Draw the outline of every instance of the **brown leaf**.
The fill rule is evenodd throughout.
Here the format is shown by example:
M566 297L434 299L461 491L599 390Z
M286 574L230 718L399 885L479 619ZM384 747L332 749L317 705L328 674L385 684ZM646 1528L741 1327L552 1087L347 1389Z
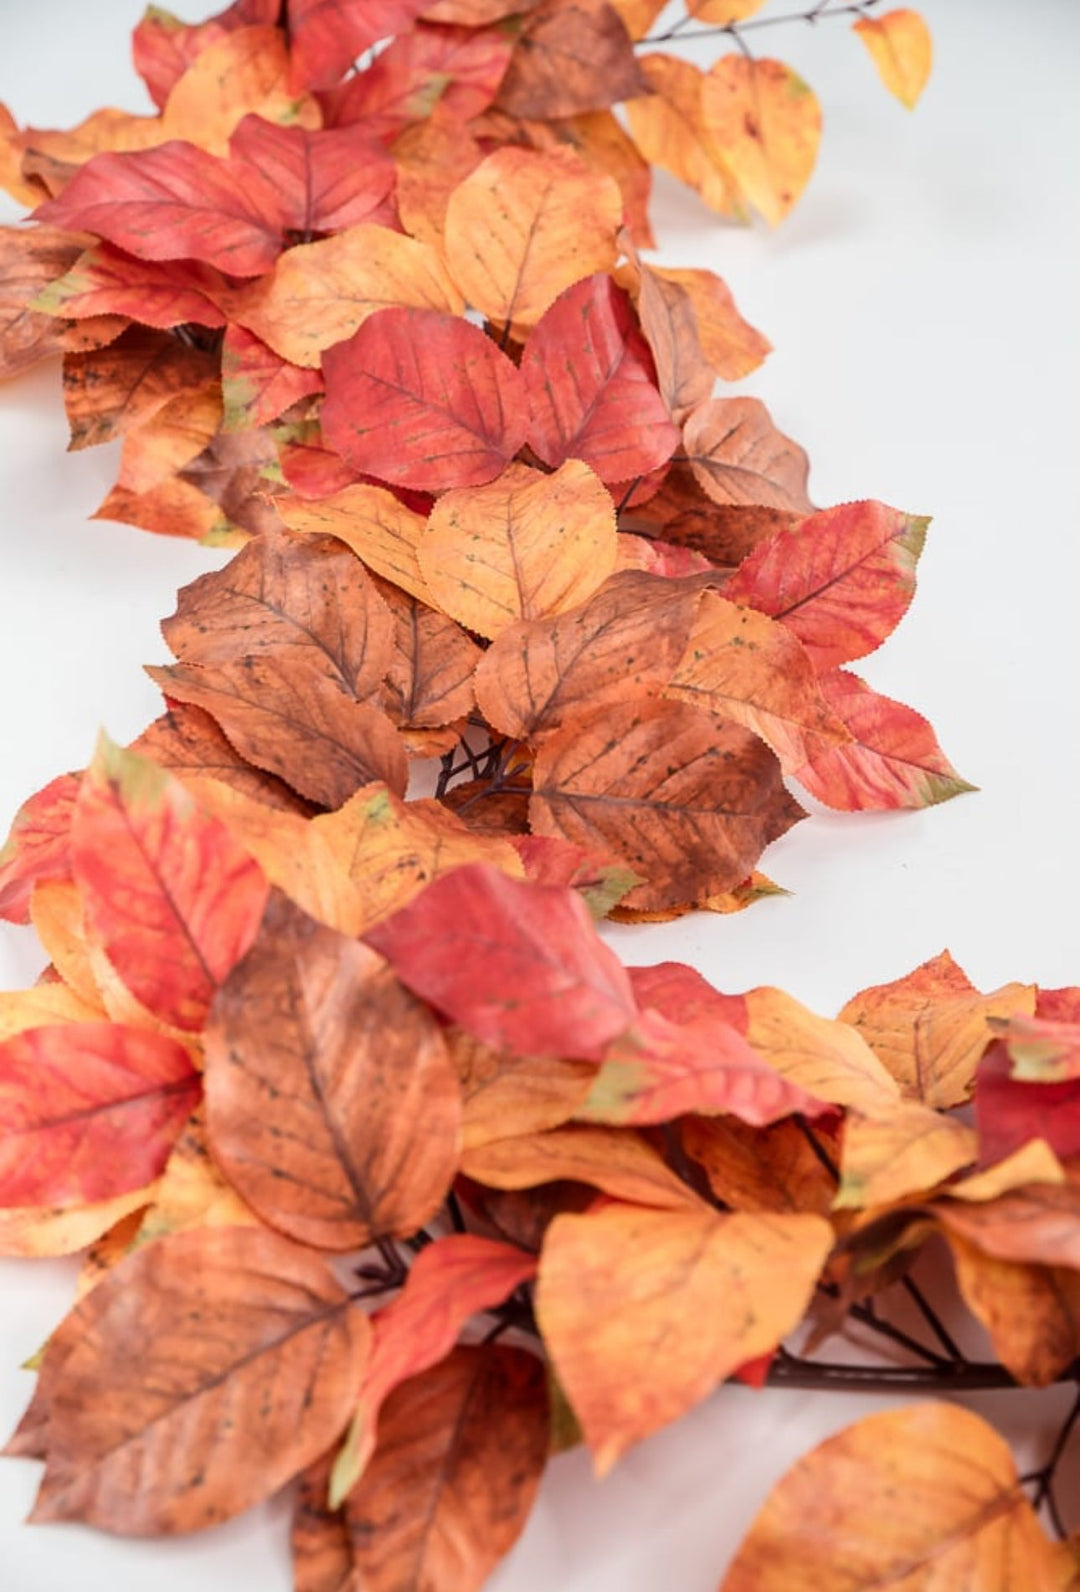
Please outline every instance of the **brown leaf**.
M813 512L806 490L808 460L804 450L776 429L764 405L755 398L713 399L695 409L686 422L683 442L694 474L711 499L726 507L749 507L769 511L767 516L758 515L758 527L770 522L776 529L790 523L792 518Z
M1038 1387L1049 1386L1065 1372L1080 1352L1080 1272L1068 1268L1043 1266L993 1259L956 1232L946 1233L955 1266L958 1285L967 1307L990 1335L997 1358L1021 1384Z
M554 1369L582 1425L598 1474L604 1475L628 1447L694 1407L746 1360L771 1351L801 1317L833 1241L829 1223L812 1215L721 1214L712 1210L652 1211L630 1205L612 1204L586 1214L557 1216L544 1239L536 1297L537 1317Z
M588 1183L613 1197L653 1208L676 1210L701 1208L700 1198L634 1130L587 1126L563 1126L544 1132L509 1137L464 1151L460 1170L475 1181L498 1189L521 1189L563 1180Z
M210 1144L227 1177L264 1220L302 1242L336 1250L358 1248L381 1237L411 1235L441 1206L456 1167L460 1114L457 1081L436 1021L425 1007L408 995L379 958L361 944L313 921L281 897L273 900L253 949L219 991L207 1031L207 1113Z
M289 813L306 814L312 810L284 782L252 766L239 756L210 715L201 709L184 703L175 702L131 744L130 750L155 762L173 774L198 798L207 780L222 783L266 806Z
M796 1462L779 1482L755 1520L721 1586L720 1592L799 1592L811 1585L822 1592L847 1592L855 1586L968 1587L984 1592L1052 1592L1054 1554L1020 1485L1013 1457L1004 1439L977 1414L952 1404L921 1403L870 1415L833 1436Z
M176 395L203 387L217 378L213 359L201 350L187 348L167 333L134 326L106 348L65 356L63 381L64 399L71 432L70 449L79 449L108 441L151 417Z
M84 1299L93 1315L66 1356L51 1392L48 1431L50 1465L34 1512L35 1520L82 1520L121 1534L181 1533L223 1521L267 1496L323 1453L340 1431L351 1399L357 1394L371 1330L322 1260L264 1229L229 1227L178 1234L135 1251Z
M628 279L635 294L642 331L653 353L659 388L674 423L681 424L691 412L708 399L715 384L715 374L701 346L697 316L691 296L683 286L662 276L648 267L635 262L627 270Z
M473 677L483 653L456 622L396 586L382 580L376 585L393 618L392 656L384 688L385 707L395 722L413 729L445 726L466 717L475 705Z
M592 594L614 568L616 545L614 505L606 488L586 465L571 459L549 476L522 464L513 464L485 488L447 490L437 501L418 547L420 569L438 605L466 627L488 637L496 636L520 619L539 618L571 608Z
M627 906L651 907L698 899L733 887L747 877L767 843L784 833L803 813L781 784L779 764L757 736L681 703L649 700L602 707L576 717L570 725L544 739L536 758L529 822L536 833L558 835L587 847L608 851L649 881L625 897Z
M994 1037L991 1020L1035 1011L1036 987L1011 984L983 997L946 950L898 981L865 989L846 1004L838 1017L860 1032L899 1083L906 1097L944 1111L967 1100L973 1090L977 1064Z
M837 1186L798 1125L787 1120L762 1128L754 1128L731 1117L691 1117L685 1119L680 1129L685 1152L703 1168L716 1198L738 1211L808 1212L828 1216ZM820 1123L815 1125L814 1134L839 1156L836 1145Z
M0 375L7 377L60 350L94 349L109 343L123 331L125 322L117 317L102 317L80 326L29 307L54 279L65 274L83 250L85 239L44 225L30 234L14 227L0 228Z
M604 109L643 92L644 83L627 30L617 11L604 0L544 0L526 19L498 94L498 105L513 115L548 119Z

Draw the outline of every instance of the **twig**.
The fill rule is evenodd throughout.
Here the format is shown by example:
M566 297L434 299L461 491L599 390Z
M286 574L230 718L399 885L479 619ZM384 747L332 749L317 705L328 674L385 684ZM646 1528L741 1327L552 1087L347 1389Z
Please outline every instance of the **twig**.
M792 12L776 16L755 18L743 22L700 28L691 32L683 31L688 18L684 17L663 33L651 35L638 41L638 47L671 42L681 43L702 38L727 36L747 54L749 54L741 36L748 31L801 22L814 25L818 22L851 15L862 16L879 4L881 0L859 0L839 6L830 6L827 0L821 1L803 12Z

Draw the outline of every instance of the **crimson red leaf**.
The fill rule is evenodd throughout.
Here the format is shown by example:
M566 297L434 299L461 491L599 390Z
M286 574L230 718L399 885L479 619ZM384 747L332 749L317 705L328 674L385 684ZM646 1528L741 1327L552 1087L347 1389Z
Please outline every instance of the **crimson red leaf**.
M71 843L74 876L81 889L87 921L103 943L107 956L128 988L151 1012L179 1028L200 1029L215 989L252 943L266 902L267 886L262 873L221 822L202 813L177 780L147 760L119 749L103 737L94 761L83 780L72 822Z
M394 306L371 315L351 338L327 350L322 358L327 394L321 415L325 438L354 469L391 483L432 491L481 485L496 478L525 441L528 419L525 389L516 367L479 329L458 318L430 310Z
M336 232L370 218L392 190L395 174L393 162L364 127L314 131L295 126L281 126L250 114L239 123L230 140L230 167L246 183L250 174L257 192L261 181L273 184L284 227L308 240L311 232Z
M697 970L685 964L666 962L645 967L629 967L627 971L637 1000L642 1009L651 1008L672 1022L686 1024L709 1018L725 1023L745 1036L750 1025L744 996L726 996L713 988Z
M300 399L323 390L319 371L293 365L283 359L253 334L238 326L228 326L222 347L222 389L225 429L237 430L269 424Z
M178 262L141 260L105 243L83 253L67 273L49 285L36 299L35 309L75 319L111 314L127 316L145 326L166 329L188 322L215 329L226 324L226 317L216 301L228 287L219 273L211 267L191 261Z
M544 462L555 467L569 457L585 461L605 482L626 481L657 468L673 454L680 435L657 388L653 360L626 295L606 273L598 273L568 288L544 314L527 342L521 363L531 409L530 446Z
M389 961L407 986L483 1042L523 1054L599 1060L607 1044L635 1020L636 1006L626 971L596 932L586 905L574 890L512 880L487 864L475 864L456 869L433 882L407 906L369 931L364 938Z
M995 1164L1033 1139L1044 1138L1060 1160L1080 1154L1080 1080L1072 1079L1057 1083L1035 1083L1015 1079L1010 1075L1013 1064L1006 1043L998 1041L988 1049L977 1070L974 1101L981 1164Z
M379 137L392 138L408 124L428 118L437 106L440 116L448 115L466 121L481 113L491 102L513 52L514 40L508 29L423 25L392 40L364 70L350 77L343 86L321 97L326 125L338 127L359 123Z
M381 39L407 31L419 12L429 7L431 0L288 0L288 24L292 65L291 81L294 89L322 89L332 87L370 45Z
M29 904L34 884L39 880L62 879L70 877L69 835L72 815L79 788L80 775L70 773L58 777L28 799L16 814L9 836L0 854L0 916L13 923L29 923Z
M52 1024L20 1033L0 1045L0 1206L85 1204L106 1200L152 1181L161 1172L177 1134L199 1100L200 1080L185 1049L173 1039L151 1030L93 1022Z
M248 168L238 175L226 163L194 145L180 140L171 140L141 152L99 154L82 166L59 196L38 207L33 218L77 231L88 231L144 260L199 259L234 276L253 276L270 269L283 246L283 221L275 190Z

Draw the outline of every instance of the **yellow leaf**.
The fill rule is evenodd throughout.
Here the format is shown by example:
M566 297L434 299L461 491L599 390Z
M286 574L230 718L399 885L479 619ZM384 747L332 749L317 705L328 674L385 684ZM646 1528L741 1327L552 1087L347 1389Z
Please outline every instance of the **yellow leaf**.
M157 1186L153 1184L89 1206L68 1209L23 1207L0 1210L0 1255L28 1258L55 1257L73 1254L93 1243L129 1214L152 1201Z
M845 1126L841 1164L841 1184L833 1208L848 1209L883 1204L931 1189L976 1159L978 1143L975 1131L962 1122L914 1101L905 1101L872 1116L852 1111Z
M834 1104L869 1111L889 1108L900 1101L898 1086L860 1035L846 1024L821 1018L782 991L766 986L749 991L745 997L748 1020L747 1038L752 1048L787 1078L818 1097Z
M628 101L626 109L634 139L649 162L663 167L698 193L706 205L720 214L742 222L747 219L746 205L724 152L712 137L704 119L703 90L705 75L695 64L664 53L642 57L639 64L654 93Z
M401 503L390 491L361 483L328 497L311 501L298 498L275 499L276 510L287 527L297 533L330 534L350 546L367 567L431 607L437 607L420 567L418 549L425 525L424 519Z
M878 18L862 17L853 24L853 29L859 36L869 52L885 86L907 109L913 109L926 86L932 66L932 41L930 32L920 13L902 8Z
M798 199L815 165L821 130L821 109L810 87L782 62L765 59L750 60L734 54L720 58L706 75L702 86L702 121L745 197L771 225L779 223Z

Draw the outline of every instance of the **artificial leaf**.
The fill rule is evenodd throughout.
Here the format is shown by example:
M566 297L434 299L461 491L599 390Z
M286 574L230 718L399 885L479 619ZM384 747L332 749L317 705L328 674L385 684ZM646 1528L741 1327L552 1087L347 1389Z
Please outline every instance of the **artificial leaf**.
M545 1462L549 1439L549 1417L543 1363L524 1349L494 1344L457 1348L444 1362L399 1386L383 1408L374 1458L344 1506L346 1529L357 1583L374 1589L453 1586L456 1592L478 1592L493 1567L513 1544L525 1524Z
M395 197L401 224L410 236L438 249L442 248L447 205L451 194L481 162L484 155L479 143L456 118L434 114L425 120L412 124L395 140L393 151L397 173Z
M275 508L288 528L297 532L333 535L346 543L370 569L429 607L435 607L417 553L425 520L387 490L369 484L357 484L313 503L294 498L278 498Z
M202 1105L188 1121L176 1142L140 1221L137 1237L139 1243L195 1228L259 1224L259 1219L226 1179L211 1156L205 1127L205 1109Z
M703 94L705 74L691 62L666 54L649 54L638 59L641 72L651 92L628 102L627 113L633 137L649 163L661 166L699 193L704 203L724 217L746 219L746 202L727 159L727 149L715 136L706 118Z
M216 665L182 665L148 668L146 672L160 685L167 696L200 707L212 715L239 753L253 764L282 779L301 795L320 806L339 807L362 785L378 779L403 794L407 779L407 758L392 723L380 709L323 675L316 666L301 668L293 655L280 659L273 655L244 657Z
M30 897L37 881L67 879L71 872L69 845L71 819L79 789L80 775L69 773L56 778L25 801L16 814L0 857L0 916L14 923L29 923Z
M83 899L79 887L70 880L44 881L35 883L30 905L30 921L57 975L87 1004L100 1007L100 991L91 960L86 928Z
M385 694L388 710L397 723L410 727L440 727L465 717L475 705L473 675L483 655L476 645L454 621L388 582L378 587L393 619L392 659L386 674Z
M101 316L124 316L144 326L165 329L189 323L214 329L225 325L226 317L218 302L227 292L224 278L214 268L191 261L155 261L139 259L103 242L82 253L67 272L49 283L33 302L35 310L79 320Z
M23 1258L61 1257L75 1254L96 1241L129 1214L146 1206L154 1197L154 1184L102 1201L70 1207L22 1207L0 1210L0 1255Z
M50 1400L48 1431L50 1465L33 1513L36 1520L83 1520L122 1534L179 1533L225 1520L267 1496L323 1453L339 1432L350 1400L357 1392L370 1341L370 1326L320 1258L261 1228L224 1227L178 1234L136 1250L85 1298L95 1313L65 1357ZM132 1310L142 1330L131 1333Z
M301 126L276 126L261 116L249 115L239 122L230 139L230 165L246 179L252 173L274 188L277 213L289 240L309 241L313 234L338 232L367 220L387 199L394 185L394 165L371 132L363 126L311 131Z
M744 1030L752 1048L783 1076L822 1100L888 1119L900 1100L900 1087L860 1034L848 1024L819 1017L789 995L772 987L759 987L742 996L746 1013Z
M576 1114L578 1120L639 1125L667 1122L685 1113L721 1113L760 1127L793 1114L816 1116L829 1108L760 1059L736 1029L712 1016L678 1024L654 1010L648 1011L609 1046L597 1075Z
M431 120L437 114L444 121L466 122L486 109L494 97L515 46L511 30L451 27L423 22L394 38L363 68L323 98L324 111L335 126L359 124L382 140L394 137L407 125Z
M698 899L737 886L752 869L765 846L790 828L803 813L781 784L779 763L759 739L740 727L678 702L659 700L631 701L582 712L571 724L545 738L537 752L529 813L532 830L610 852L648 880L624 898L628 906L652 907Z
M819 689L811 661L795 636L780 623L710 591L703 593L685 653L665 689L666 696L743 725L771 746L785 772L797 773L812 754L846 741L848 733L844 725L831 713Z
M980 1592L1050 1592L1053 1552L1019 1483L1015 1463L1006 1441L977 1414L950 1403L918 1403L870 1415L831 1437L795 1463L777 1485L759 1513L721 1585L721 1592L796 1592L810 1583L823 1592L845 1592L853 1586L900 1585L980 1588Z
M908 608L915 590L915 567L924 543L928 521L869 500L821 511L781 531L749 555L724 591L731 600L746 603L788 623L822 671L872 652L891 633Z
M570 459L549 476L522 464L510 464L494 482L475 490L451 489L438 498L418 547L420 570L438 605L467 628L487 637L496 636L520 619L536 619L572 608L590 596L614 569L616 550L615 508L609 492L586 464Z
M762 8L765 0L687 0L687 12L694 17L717 27L725 27L744 20Z
M792 207L808 181L816 161L821 129L821 108L811 89L793 70L776 60L729 54L720 58L705 75L701 87L701 119L711 141L722 150L725 164L742 196L772 225L778 224Z
M573 890L515 881L484 864L464 866L429 885L415 900L364 936L388 960L408 987L482 1041L526 1055L545 1054L598 1061L606 1044L634 1020L636 1009L625 970L596 933L586 906Z
M758 534L767 526L784 527L813 510L806 493L808 460L804 450L776 429L765 406L758 399L739 397L727 399L711 399L693 410L684 427L684 447L691 470L708 497L726 509L752 509Z
M993 1037L992 1020L1035 1011L1035 987L1012 983L989 995L981 995L946 950L898 981L865 989L849 1001L838 1016L860 1032L899 1083L906 1097L943 1111L967 1101L973 1089L977 1064Z
M727 381L738 380L758 367L772 347L762 333L745 321L737 310L731 292L721 278L710 270L653 267L654 274L683 288L689 296L695 312L702 351L717 375Z
M508 147L491 153L451 194L446 211L445 244L447 263L455 282L475 309L497 324L532 327L564 289L597 271L610 269L615 260L615 237L621 221L622 199L614 179L590 169L569 152L539 153Z
M280 7L277 0L237 0L225 10L199 25L186 25L166 11L156 6L149 7L133 31L132 47L133 62L157 107L163 108L172 87L202 51L229 32L242 27L274 24Z
M964 1123L913 1100L906 1100L885 1113L867 1114L851 1109L845 1124L841 1162L841 1182L835 1203L838 1210L885 1204L935 1186L977 1159L977 1140L974 1131Z
M587 463L606 482L624 481L662 466L678 444L678 432L655 385L652 357L638 328L627 298L606 273L598 273L567 289L544 314L529 339L521 360L531 414L529 445L542 461L555 467L571 457Z
M0 1202L5 1206L45 1204L55 1207L101 1202L147 1184L160 1174L178 1131L197 1102L200 1090L199 1078L184 1047L162 1034L100 1022L59 1022L28 1030L0 1043Z
M374 1452L379 1411L395 1387L441 1363L452 1351L462 1328L471 1316L498 1306L536 1274L536 1256L508 1244L467 1233L454 1233L428 1244L414 1260L399 1297L373 1316L374 1338L355 1413L345 1443L335 1461L330 1479L330 1502L336 1506L351 1491Z
M329 88L339 80L362 53L379 40L407 29L420 11L425 10L425 0L288 0L287 13L291 52L291 81L293 85L311 88Z
M349 340L327 351L322 360L327 394L320 417L327 441L356 470L396 484L427 490L477 487L498 477L524 442L529 423L525 389L513 364L480 330L465 321L430 310L394 307L370 316Z
M308 807L282 782L247 763L232 747L211 716L199 708L174 701L132 744L130 750L153 761L168 770L198 797L207 781L224 784L268 807L293 813L308 812Z
M641 93L644 85L628 32L617 11L605 0L544 0L527 16L497 98L500 106L515 116L549 118L564 117L605 108Z
M85 1000L62 982L42 982L26 990L0 991L0 1043L27 1030L55 1023L99 1021L102 1015L99 1007Z
M217 155L225 155L230 135L247 114L254 113L269 121L317 128L322 118L315 100L295 94L287 82L290 53L283 31L275 26L254 24L241 27L203 48L169 92L161 123L168 138L190 141Z
M832 1244L832 1229L826 1221L813 1215L721 1214L710 1210L658 1211L613 1203L584 1215L559 1215L548 1230L541 1256L535 1304L541 1332L556 1372L586 1435L598 1474L605 1474L629 1446L688 1411L745 1361L772 1350L801 1317Z
M261 872L221 822L201 814L178 781L146 759L118 749L104 737L83 780L72 819L71 842L73 872L81 892L88 921L124 984L147 1009L179 1029L199 1029L215 988L250 946L263 910L267 888Z
M1063 1160L1080 1153L1080 1080L1071 1079L1058 1083L1028 1082L1011 1077L1013 1063L1005 1044L999 1041L991 1046L978 1066L975 1089L975 1112L981 1160L992 1162L1008 1156L1032 1140L1044 1139Z
M800 1123L781 1121L763 1128L753 1127L730 1116L689 1116L681 1123L680 1138L685 1153L703 1169L715 1198L736 1211L830 1214L837 1183ZM820 1121L812 1129L820 1147L824 1143L827 1158L831 1149L839 1159L834 1135Z
M225 429L236 430L268 424L300 400L324 390L320 372L294 365L283 359L258 337L239 326L230 326L226 332L222 348L222 392Z
M0 228L0 375L8 377L58 351L104 346L123 330L124 322L109 316L81 327L32 307L48 285L72 266L82 252L84 241L52 227L41 227L30 235L14 228Z
M199 349L185 348L166 333L133 326L105 349L67 354L64 364L63 395L71 433L69 447L75 450L111 440L151 417L177 396L203 388L216 379L213 359Z
M595 594L581 604L550 619L525 620L506 628L484 655L476 671L476 697L487 722L503 734L527 740L600 703L658 695L670 679L688 641L701 591L698 581L674 582L646 573L625 570L610 577Z
M886 88L908 109L913 109L925 87L930 74L932 61L932 43L929 29L920 14L909 9L898 9L877 18L866 16L858 18L853 24L853 29L867 49Z
M1047 1267L993 1259L955 1232L947 1234L961 1294L970 1311L989 1333L997 1357L1018 1381L1029 1386L1049 1386L1065 1372L1080 1351L1080 1272L1064 1267Z
M959 1201L938 1198L930 1209L949 1235L956 1233L996 1260L1066 1267L1080 1271L1080 1233L1075 1220L1080 1207L1080 1188L1073 1184L1058 1185L1050 1182L1035 1182L983 1202Z
M222 416L221 395L213 385L177 394L146 420L125 433L118 486L134 493L146 492L165 483L196 460L211 444L219 428Z
M635 1133L597 1126L565 1126L493 1141L464 1151L460 1170L475 1181L499 1189L520 1189L563 1180L587 1183L616 1198L652 1208L681 1210L700 1207L698 1195L669 1168L660 1155Z
M324 350L350 337L372 313L392 306L408 306L458 315L464 304L434 247L374 222L362 222L330 237L289 249L266 278L235 294L230 301L230 317L259 337L284 359L302 368L317 368Z
M580 1104L595 1073L595 1063L550 1056L523 1056L487 1045L461 1030L452 1029L449 1034L451 1053L457 1068L463 1096L463 1150L467 1152L507 1138L509 1134L526 1135L565 1124Z

